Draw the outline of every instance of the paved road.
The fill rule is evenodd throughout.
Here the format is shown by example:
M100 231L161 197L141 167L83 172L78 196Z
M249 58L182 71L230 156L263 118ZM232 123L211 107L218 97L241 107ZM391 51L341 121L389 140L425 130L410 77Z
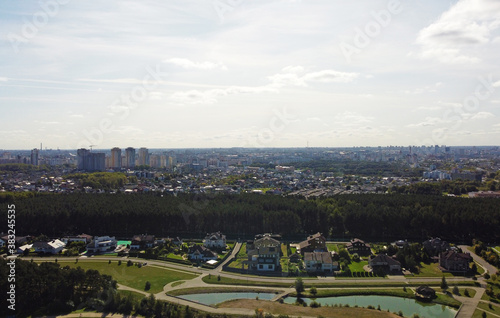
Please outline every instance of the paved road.
M458 246L465 252L466 251L470 253L474 260L476 262L480 265L491 275L491 274L495 274L498 270L497 268L487 262L479 256L473 252L468 249L469 246L463 245Z
M454 296L455 298L461 302L462 302L462 305L458 313L455 318L471 318L484 293L485 290L482 288L477 288L467 287L467 288L476 290L476 294L473 298L458 296Z
M202 278L207 275L219 275L222 277L252 281L263 282L290 283L290 287L284 288L255 286L248 286L253 289L272 290L280 290L282 295L292 291L295 280L295 278L263 277L244 275L222 272L223 265L230 261L237 254L241 247L241 243L237 243L230 256L221 264L216 268L211 270L207 269L161 261L130 258L132 261L146 262L150 265L192 273L201 275L191 280L186 281L174 287L170 286L173 284L167 284L162 292L155 294L156 298L196 308L207 312L220 314L225 313L239 315L254 315L253 311L245 309L236 309L228 308L220 309L166 295L168 291L178 289L200 287L218 287L220 286L204 283ZM442 280L438 277L434 278L407 278L403 276L391 276L389 280L385 278L375 279L335 279L335 277L328 277L317 280L311 280L321 283L337 283L341 284L350 283L386 283L391 281L402 282L422 283L423 284ZM484 292L484 288L476 288L476 294L474 298L460 297L456 298L464 304L456 318L471 317L481 298ZM497 269L483 260L475 254L471 253L473 259L491 273L495 273ZM113 257L93 257L91 258L80 258L80 261L101 261L106 262L109 260L115 261L121 258ZM463 278L447 278L448 284L458 283L464 280ZM143 291L120 285L120 289L131 290L146 295L150 295ZM48 261L54 261L58 257L56 257L38 258ZM72 258L59 257L59 261L67 260L71 262ZM467 246L460 246L463 250L467 250ZM125 257L121 260L126 262L129 258ZM230 285L221 285L220 287L231 287ZM246 286L232 286L241 288ZM311 281L309 279L305 279L305 282Z

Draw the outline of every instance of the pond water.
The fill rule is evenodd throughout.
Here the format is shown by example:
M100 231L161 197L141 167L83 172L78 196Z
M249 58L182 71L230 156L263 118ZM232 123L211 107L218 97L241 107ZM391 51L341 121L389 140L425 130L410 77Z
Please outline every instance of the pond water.
M256 299L257 296L261 300L270 300L277 294L271 293L266 293L244 292L236 292L232 293L227 292L223 293L212 293L200 294L182 295L177 297L184 299L201 303L207 305L213 305L221 303L225 301L237 299Z
M322 305L345 305L363 307L374 306L376 309L378 305L384 311L397 312L401 311L405 317L411 317L415 314L417 314L422 318L454 318L458 312L454 309L447 306L436 304L431 304L419 302L414 299L410 299L390 296L380 296L374 295L370 296L365 295L361 296L344 296L334 297L316 298L315 300ZM291 297L286 297L283 302L290 304L294 304L297 300L297 298ZM309 305L314 300L307 298L300 298Z

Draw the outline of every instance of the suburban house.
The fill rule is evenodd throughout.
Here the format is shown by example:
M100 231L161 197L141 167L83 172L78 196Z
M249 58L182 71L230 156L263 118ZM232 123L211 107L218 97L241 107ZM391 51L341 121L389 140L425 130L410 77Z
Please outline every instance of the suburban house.
M439 264L441 268L447 271L452 272L465 272L470 270L469 266L473 259L469 253L459 253L450 249L449 251L443 252L439 254Z
M385 254L379 254L369 260L369 265L374 271L378 269L382 269L386 272L398 273L401 272L401 263L393 258Z
M247 242L247 250L249 269L261 271L272 271L276 270L279 266L280 262L281 250L281 244L278 239L280 236L269 234L265 234L261 235L257 235L254 241Z
M333 262L332 255L328 252L304 252L304 259L306 271L310 273L319 273L317 272L326 273L331 273L339 269L338 262Z
M56 240L48 241L42 241L34 242L32 246L37 253L57 254L57 253L61 252L66 245L65 243L57 239Z
M183 242L181 238L177 237L173 238L169 238L166 240L170 240L172 243L173 244L179 247L182 246Z
M450 249L450 244L445 241L444 241L439 238L432 238L428 240L424 242L423 241L423 246L427 253L432 256L436 256L440 254L442 252L446 251Z
M23 254L26 250L30 251L33 246L33 244L25 244L25 245L18 247L16 251L17 254Z
M100 236L95 236L92 240L87 246L87 251L90 253L96 253L111 252L115 250L117 246L117 242L115 238L115 237L104 236L98 237Z
M86 244L90 243L92 239L92 236L87 234L83 234L85 233L75 236L66 236L62 238L60 240L66 244L68 244L72 242L83 242Z
M131 241L130 248L132 250L139 250L148 248L152 248L155 244L155 239L154 235L146 235L143 234L139 235L134 235Z
M302 255L307 252L322 251L326 252L327 250L325 237L320 233L319 232L315 234L308 236L306 240L299 243L299 248Z
M14 241L15 239L15 246L21 246L27 244L28 240L31 237L27 236L15 236ZM5 236L1 236L0 239L6 243L3 244L7 244L9 239L9 235L3 235Z
M349 253L356 253L364 255L369 254L371 254L371 247L368 243L367 245L363 240L356 238L355 238L345 245Z
M226 236L224 235L219 231L219 232L207 234L203 241L203 246L207 248L221 249L225 249L226 247Z
M193 261L197 261L199 260L203 261L216 260L218 259L218 254L205 247L200 245L194 245L188 248L188 258Z

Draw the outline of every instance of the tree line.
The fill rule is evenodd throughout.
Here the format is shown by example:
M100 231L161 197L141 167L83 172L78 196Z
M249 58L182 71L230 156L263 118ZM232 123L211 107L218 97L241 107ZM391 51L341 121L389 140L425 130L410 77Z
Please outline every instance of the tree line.
M347 239L355 237L380 240L399 239L425 239L431 237L440 237L448 240L471 241L475 238L488 242L500 240L500 206L497 199L448 197L433 195L403 194L352 194L306 200L301 197L286 197L269 195L249 194L232 195L228 194L208 195L181 194L177 196L153 194L96 194L74 193L70 194L31 195L19 194L0 194L0 203L14 202L16 206L16 229L19 235L37 235L44 234L52 237L64 235L84 233L95 235L113 235L121 237L130 237L136 234L146 233L162 236L184 235L192 237L201 236L209 232L220 231L233 238L252 236L258 233L272 232L282 234L285 239L300 238L307 234L319 232L330 237ZM7 211L5 207L0 213L4 218Z
M5 317L10 315L18 317L32 317L59 314L66 314L74 310L82 308L99 312L107 312L158 318L203 318L207 317L218 318L227 317L226 315L208 314L194 310L189 307L157 300L153 295L144 298L120 294L117 290L117 285L110 275L102 275L96 270L90 269L86 271L80 268L61 267L57 262L44 262L40 264L28 261L16 259L15 305L15 312L8 308L7 297L2 297L1 302L0 316ZM0 285L5 292L10 289L8 281L9 267L6 260L0 257Z

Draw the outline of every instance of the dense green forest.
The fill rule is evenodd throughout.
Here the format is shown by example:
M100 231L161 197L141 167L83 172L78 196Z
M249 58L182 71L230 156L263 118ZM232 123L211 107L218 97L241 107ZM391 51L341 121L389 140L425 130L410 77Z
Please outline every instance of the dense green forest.
M478 199L410 194L356 194L306 200L300 197L284 197L253 194L202 196L196 195L161 196L154 194L92 194L77 193L56 195L22 194L0 194L1 215L6 219L7 202L14 202L16 207L16 230L18 235L39 235L58 236L68 234L114 235L121 237L130 237L135 234L146 233L162 236L183 235L194 237L213 231L221 231L233 238L246 238L258 233L269 232L280 233L287 239L296 239L310 233L321 232L333 238L346 239L356 237L381 240L398 239L423 239L437 236L450 240L471 241L474 237L487 242L500 240L500 207L498 199ZM7 228L1 228L5 233Z

